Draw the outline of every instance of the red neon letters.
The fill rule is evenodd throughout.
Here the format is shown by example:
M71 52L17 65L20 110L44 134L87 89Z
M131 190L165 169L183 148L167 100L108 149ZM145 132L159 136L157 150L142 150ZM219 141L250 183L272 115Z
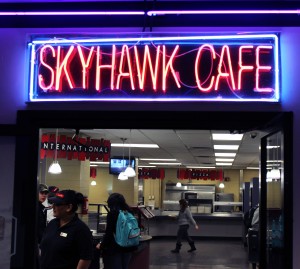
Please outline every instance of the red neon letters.
M244 89L245 79L250 77L253 85L252 92L268 93L274 91L273 84L267 85L262 82L262 77L275 70L271 63L263 61L266 55L272 54L273 47L264 45L242 45L233 47L229 44L222 45L203 44L190 51L181 52L181 45L126 45L96 46L65 46L53 46L48 44L40 47L36 52L36 57L39 61L38 76L38 85L44 92L51 91L63 92L78 89L101 92L105 89L114 90L124 90L144 92L146 88L154 93L160 90L163 93L167 93L170 87L179 89L185 84L191 85L200 92L205 93L216 91L221 91L225 84L230 91L240 91ZM190 81L181 81L185 66L178 67L184 63L187 69L195 71L190 76ZM189 55L188 61L181 60Z

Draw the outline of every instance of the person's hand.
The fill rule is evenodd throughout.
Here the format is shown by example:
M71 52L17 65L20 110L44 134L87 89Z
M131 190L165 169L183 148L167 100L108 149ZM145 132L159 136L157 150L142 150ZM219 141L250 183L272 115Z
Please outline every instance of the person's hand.
M100 251L101 243L99 243L96 245L96 249L99 249Z
M198 231L199 227L196 223L195 227Z

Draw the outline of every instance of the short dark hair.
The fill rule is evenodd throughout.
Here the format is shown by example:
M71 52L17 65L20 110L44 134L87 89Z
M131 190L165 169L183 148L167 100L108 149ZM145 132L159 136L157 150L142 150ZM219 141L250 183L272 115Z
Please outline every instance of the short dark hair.
M182 208L186 208L188 206L188 202L184 199L181 199L180 201L179 199L179 203Z

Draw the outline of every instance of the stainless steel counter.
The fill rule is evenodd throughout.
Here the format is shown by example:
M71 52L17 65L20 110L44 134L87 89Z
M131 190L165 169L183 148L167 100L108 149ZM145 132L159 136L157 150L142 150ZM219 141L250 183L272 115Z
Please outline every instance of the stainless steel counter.
M192 214L199 227L198 231L191 225L189 229L189 233L191 236L204 237L220 237L237 238L237 237L242 239L243 235L243 217L242 213L238 212L231 213L221 212L218 212L210 214ZM179 211L162 211L153 218L149 220L149 234L154 237L165 236L176 236L178 226L176 217Z

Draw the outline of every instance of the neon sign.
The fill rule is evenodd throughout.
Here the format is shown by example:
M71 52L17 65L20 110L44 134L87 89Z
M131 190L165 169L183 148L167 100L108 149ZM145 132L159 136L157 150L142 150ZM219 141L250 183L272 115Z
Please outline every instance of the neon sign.
M70 39L35 40L30 44L30 90L29 97L30 101L252 101L279 102L279 74L278 51L278 38L275 34L263 35L202 36L134 38Z

